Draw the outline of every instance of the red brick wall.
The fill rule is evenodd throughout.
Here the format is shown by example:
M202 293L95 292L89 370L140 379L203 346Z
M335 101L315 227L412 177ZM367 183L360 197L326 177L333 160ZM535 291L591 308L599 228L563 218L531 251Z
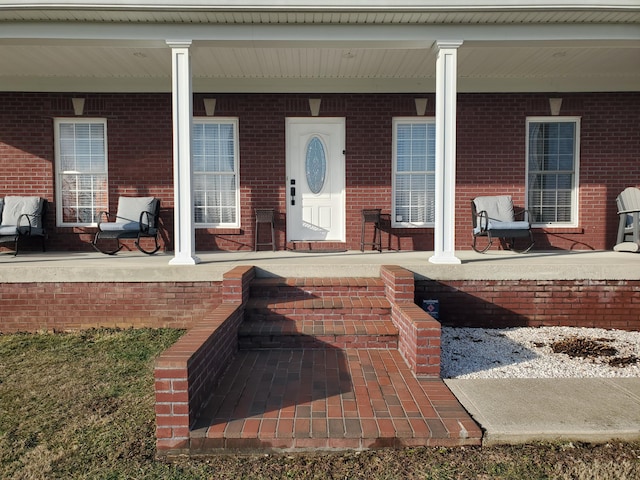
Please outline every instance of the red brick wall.
M631 330L640 331L640 281L622 280L555 280L551 281L519 280L499 281L495 280L469 281L422 281L416 281L416 302L420 305L423 299L438 299L440 308L439 318L442 323L448 325L495 328L522 326L568 326Z
M213 390L238 349L238 329L244 318L244 307L249 296L250 281L255 277L254 267L239 266L224 274L222 288L223 302L168 349L157 359L155 367L156 421L157 450L159 455L178 454L188 451L190 444L190 429L207 403ZM203 437L199 441L207 441ZM190 447L198 447L192 443Z
M221 303L223 294L220 282L194 282L140 283L111 282L103 283L5 283L0 290L0 333L23 331L60 331L99 327L161 327L190 328ZM415 301L420 305L423 299L438 299L440 303L440 319L444 324L484 327L562 325L640 330L640 281L623 280L505 281L438 281L418 280L415 287Z
M0 290L0 333L78 330L99 327L121 328L134 327L152 327L189 328L221 303L221 282L180 282L146 283L107 282L101 283L3 283Z
M581 116L580 228L536 233L537 249L611 249L616 233L615 197L626 185L640 185L640 129L640 93L613 93L609 94L563 94L562 115ZM491 193L512 193L517 206L523 206L525 183L525 117L549 115L548 94L459 94L458 99L457 225L456 248L469 249L470 241L469 201L476 195ZM195 247L199 250L251 250L254 239L254 208L276 208L276 240L279 250L285 247L285 117L309 116L308 95L210 95L217 98L216 115L240 117L241 229L231 230L197 230ZM114 210L119 194L155 195L161 199L162 246L173 250L173 201L171 99L169 94L90 94L86 96L85 116L108 118L110 202ZM49 250L89 250L93 229L55 228L53 117L72 116L71 94L0 93L0 195L15 194L42 195L52 202L48 220ZM414 95L322 94L321 116L346 116L346 199L347 249L360 248L360 209L378 207L390 214L391 200L392 117L415 115ZM405 229L394 231L393 246L399 241L402 249L429 250L433 248L433 229ZM194 95L194 115L204 116L203 95ZM417 95L428 97L427 115L434 115L435 95Z
M640 94L569 94L553 95L541 94L519 95L459 95L457 165L457 208L461 213L456 222L456 244L459 249L469 249L471 222L468 212L471 199L479 195L512 194L515 206L524 207L525 179L526 116L549 116L549 96L563 97L561 115L581 117L580 144L579 228L575 229L550 229L546 232L538 231L535 236L536 249L611 249L615 243L617 228L615 197L627 186L640 184L640 131L637 127L640 117Z
M385 295L392 307L391 318L399 333L398 349L414 374L418 376L429 377L440 377L441 327L440 323L420 308L414 303L415 285L413 273L401 267L385 265L381 267L381 278L385 285Z

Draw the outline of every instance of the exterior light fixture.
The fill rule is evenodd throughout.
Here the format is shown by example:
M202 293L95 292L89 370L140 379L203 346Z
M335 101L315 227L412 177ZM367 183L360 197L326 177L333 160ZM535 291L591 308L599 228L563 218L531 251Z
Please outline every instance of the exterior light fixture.
M560 111L562 103L563 98L549 98L549 103L550 107L551 115L556 116L560 115Z
M319 114L321 102L321 99L317 98L310 98L309 100L309 104L312 116L317 117Z
M428 99L426 98L415 98L416 114L418 116L424 116L426 112L426 108Z
M216 103L216 99L214 98L204 98L203 101L205 109L206 116L214 116L215 112Z
M83 114L85 102L85 98L72 98L73 110L74 108L74 114L77 116L82 116Z

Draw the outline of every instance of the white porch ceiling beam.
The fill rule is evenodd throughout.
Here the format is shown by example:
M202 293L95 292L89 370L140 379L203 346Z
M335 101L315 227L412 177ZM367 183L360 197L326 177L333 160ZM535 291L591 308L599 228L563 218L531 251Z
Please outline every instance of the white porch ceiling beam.
M174 25L67 23L63 22L55 23L18 22L3 24L0 34L0 42L14 44L30 44L34 41L60 42L79 41L89 45L120 45L140 42L149 47L162 48L165 41L170 38L192 38L194 43L207 46L232 41L231 46L247 44L257 48L270 48L290 45L302 46L388 48L430 48L438 38L463 38L465 42L526 41L640 41L640 30L637 25L551 25L346 25Z
M14 0L5 4L7 8L29 8L80 9L84 8L99 9L107 9L120 8L136 10L143 9L165 9L254 10L258 9L271 11L292 10L339 10L343 11L356 10L374 11L378 10L389 11L403 10L422 11L533 10L541 9L559 10L574 9L578 10L601 9L622 9L637 8L637 2L633 0L618 0L611 2L600 0L528 0L524 1L512 0L493 1L477 0L450 0L444 3L440 0L281 0L277 2L270 0L190 0L182 2L174 0L119 0L115 1L93 0Z

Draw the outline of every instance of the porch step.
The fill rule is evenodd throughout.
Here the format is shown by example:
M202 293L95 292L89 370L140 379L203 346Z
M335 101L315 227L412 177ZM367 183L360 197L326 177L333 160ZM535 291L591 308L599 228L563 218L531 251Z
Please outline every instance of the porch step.
M245 310L245 319L239 330L239 349L287 348L291 349L308 348L398 348L398 330L392 323L390 315L391 307L389 301L383 296L384 286L379 279L365 278L315 278L311 279L257 279L251 284L250 297Z
M330 297L336 296L349 297L378 296L384 296L385 287L383 282L378 278L363 277L343 278L301 277L303 278L257 278L252 281L249 294L254 298L271 298L284 299Z
M302 254L307 253L332 253L343 252L347 250L347 244L343 242L323 241L291 241L286 243L286 249L290 251L298 252Z
M263 298L249 298L246 308L248 318L252 321L267 321L280 320L284 318L295 320L307 318L327 321L338 320L367 321L382 316L389 315L391 307L387 299L383 297L321 297L317 298L283 299Z
M418 362L409 356L419 348L410 349L391 316L392 307L385 294L386 287L393 293L389 298L400 298L398 285L408 284L410 276L392 269L392 274L399 276L388 287L378 278L315 278L303 279L257 278L249 284L249 297L241 311L234 306L233 312L242 312L242 318L234 317L237 322L224 341L232 341L235 354L224 366L212 392L203 391L202 396L207 399L188 428L189 438L185 450L191 455L227 454L231 452L252 453L385 448L389 447L481 445L482 432L440 378L416 376ZM437 347L439 330L428 326L430 322L419 316L415 327L433 332ZM400 325L407 325L404 317L412 314L408 305L407 311L401 309L395 317ZM429 333L409 340L418 345L431 344ZM426 346L422 351L427 359L436 357ZM225 346L217 343L208 347L219 352ZM239 342L235 343L236 328Z
M266 321L244 321L239 330L239 348L243 350L273 348L287 348L294 349L307 348L311 349L320 348L389 348L398 349L398 330L389 319L371 319L367 321L339 320L278 319Z
M227 453L236 449L246 453L253 452L353 449L412 446L439 446L480 445L483 434L441 379L419 379L414 376L397 350L356 349L325 349L319 350L293 350L275 349L239 352L221 381L206 409L191 432L190 454Z

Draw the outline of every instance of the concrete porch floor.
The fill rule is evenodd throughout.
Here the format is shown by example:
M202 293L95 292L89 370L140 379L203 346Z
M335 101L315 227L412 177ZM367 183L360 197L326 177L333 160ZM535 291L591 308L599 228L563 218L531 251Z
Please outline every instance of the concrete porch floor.
M58 282L119 281L141 282L150 281L221 281L224 273L239 265L256 265L258 277L340 277L345 276L378 277L381 265L397 265L412 271L417 279L450 280L571 280L575 279L612 280L640 280L640 254L606 251L534 251L524 254L496 250L481 255L468 249L455 252L462 263L458 265L442 265L429 263L432 251L384 251L380 253L373 251L350 251L335 253L306 253L286 251L195 252L201 263L194 265L168 265L173 256L169 253L160 253L150 256L135 252L123 252L110 256L94 252L22 252L15 258L11 252L0 252L0 282Z

